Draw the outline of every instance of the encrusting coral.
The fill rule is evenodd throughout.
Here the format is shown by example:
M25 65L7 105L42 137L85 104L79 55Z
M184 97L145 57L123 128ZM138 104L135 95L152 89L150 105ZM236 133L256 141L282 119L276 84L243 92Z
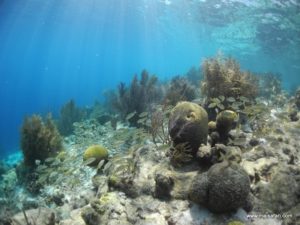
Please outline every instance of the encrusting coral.
M24 164L29 167L34 167L37 159L42 162L49 157L53 156L62 149L62 139L50 115L44 120L38 115L34 115L31 117L26 117L23 123L21 130L21 146L24 157Z

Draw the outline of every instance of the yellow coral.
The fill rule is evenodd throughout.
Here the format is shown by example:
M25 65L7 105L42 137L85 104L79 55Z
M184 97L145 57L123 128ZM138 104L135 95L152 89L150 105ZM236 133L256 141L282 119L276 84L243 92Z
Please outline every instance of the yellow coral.
M92 161L91 162L87 164L90 166L95 166L102 160L104 160L108 158L108 150L104 147L100 145L93 145L89 147L85 150L83 157L84 162L85 161L90 160ZM91 159L93 159L95 160L91 160Z

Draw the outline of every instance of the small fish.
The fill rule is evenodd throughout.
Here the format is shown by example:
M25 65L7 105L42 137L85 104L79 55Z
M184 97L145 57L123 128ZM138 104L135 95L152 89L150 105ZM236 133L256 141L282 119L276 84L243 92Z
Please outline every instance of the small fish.
M93 158L90 158L84 161L84 165L88 166L89 165L90 165L97 160L95 159L97 158L91 157Z
M219 96L219 98L221 101L222 103L225 99L226 98L222 95L223 96Z
M35 160L35 163L38 167L40 165L41 161L42 160Z
M146 117L148 116L148 112L143 112L139 114L140 119L141 118Z
M42 184L46 182L48 178L47 176L43 175L44 176L40 176L38 180L38 182Z
M218 104L221 103L220 99L216 98L212 98L211 101Z
M217 106L217 103L213 102L214 103L210 103L208 106L208 108L213 108Z
M55 172L50 172L52 173L48 176L50 177L54 177L58 175L58 173L54 171Z
M46 159L45 162L48 163L49 163L55 160L56 159L50 157Z
M127 121L134 117L136 113L136 111L135 111L131 113L129 113L126 117L126 119Z
M45 165L40 165L37 167L37 171L39 171L49 168Z
M113 163L110 162L106 163L106 164L103 169L103 172L106 173L106 172L112 164Z
M97 168L97 169L101 169L105 162L105 160L102 160L98 163Z
M227 100L229 102L235 102L235 98L231 97L228 97Z
M221 104L216 105L219 106L217 107L221 109L219 110L224 110L225 109L224 105L220 103Z
M248 98L247 98L243 96L242 97L241 95L240 100L244 102L249 102Z
M146 119L147 121L147 118L144 118L140 119L136 122L141 124L145 123Z

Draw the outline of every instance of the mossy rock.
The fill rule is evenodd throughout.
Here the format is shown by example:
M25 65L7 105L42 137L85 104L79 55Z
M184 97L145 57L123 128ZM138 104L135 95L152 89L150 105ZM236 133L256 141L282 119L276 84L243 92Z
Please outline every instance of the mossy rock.
M98 163L102 160L107 160L108 156L108 150L104 147L100 145L93 145L89 147L85 150L83 157L84 162L88 162L90 159L90 163L87 163L88 166L94 166L98 165Z

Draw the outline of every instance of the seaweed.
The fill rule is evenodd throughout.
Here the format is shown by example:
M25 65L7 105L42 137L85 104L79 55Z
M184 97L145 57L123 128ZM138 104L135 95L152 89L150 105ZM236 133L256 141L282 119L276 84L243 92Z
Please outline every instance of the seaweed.
M220 96L224 96L225 98L232 97L237 99L243 96L253 101L258 94L258 78L253 74L249 72L241 71L239 63L234 59L230 57L226 58L219 54L213 58L209 58L204 61L202 65L204 75L204 79L201 84L201 89L202 93L206 96L208 100L212 98L216 98Z
M126 87L126 84L122 82L119 84L117 93L110 93L108 102L114 110L116 112L119 114L122 120L125 120L128 114L134 113L131 118L127 119L130 125L138 127L139 125L137 122L139 118L138 115L143 112L148 111L149 106L153 103L159 101L161 97L161 92L157 84L159 79L154 75L150 75L146 70L143 70L139 80L137 75L134 76L129 87Z
M36 167L36 160L40 160L42 162L47 158L54 155L62 149L62 139L52 119L50 113L44 121L40 115L34 115L30 117L26 117L23 123L21 130L21 146L24 157L24 164L29 167Z
M60 111L60 116L58 122L58 128L61 134L65 136L70 135L74 130L73 123L81 121L84 117L85 113L84 110L81 109L77 107L75 101L72 99L63 105Z
M179 101L190 101L196 98L196 88L190 84L190 82L185 77L175 76L171 81L166 93L164 101L165 103L166 104L175 106Z

